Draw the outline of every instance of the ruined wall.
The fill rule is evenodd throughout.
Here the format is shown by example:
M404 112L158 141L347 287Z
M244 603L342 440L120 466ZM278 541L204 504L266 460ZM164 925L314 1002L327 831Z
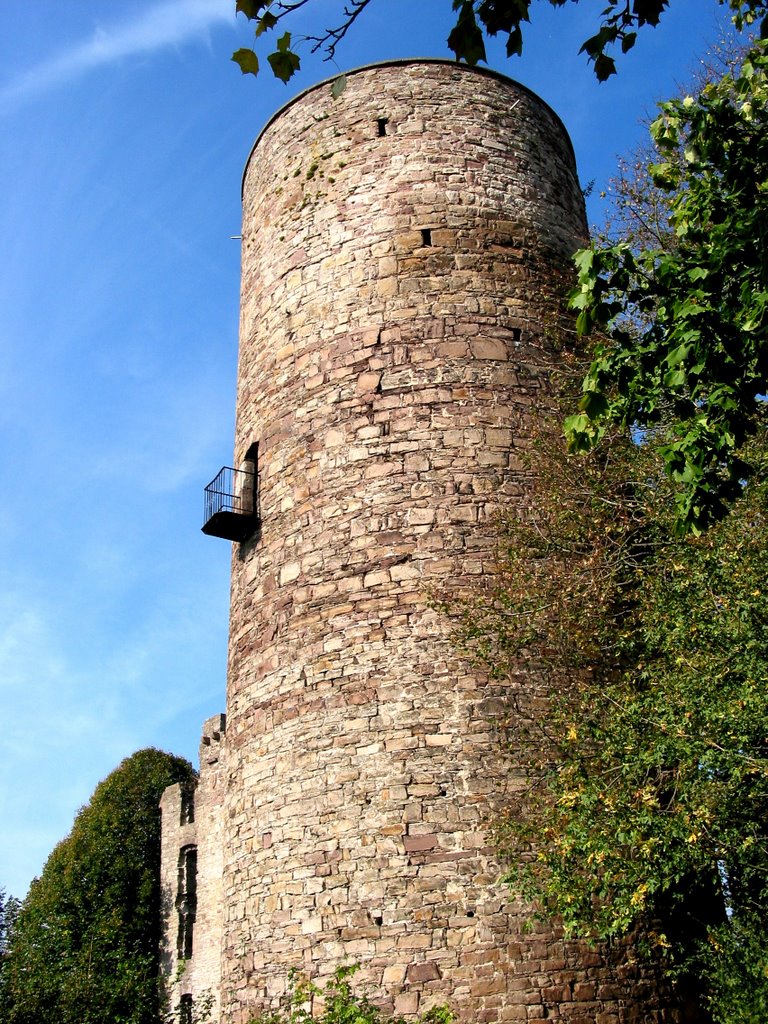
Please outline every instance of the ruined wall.
M204 722L199 752L199 779L196 788L185 793L178 784L167 788L161 800L162 826L161 855L161 896L164 922L161 955L162 976L168 1007L175 1010L186 1000L193 999L198 1009L210 1004L211 1020L218 1020L221 961L221 935L223 911L222 874L223 850L222 818L226 765L225 716L217 715Z
M494 724L506 708L506 683L489 680L459 660L427 595L466 590L493 562L495 507L525 503L528 476L519 455L542 403L553 358L548 334L572 253L587 233L570 143L557 117L533 94L500 76L443 62L403 62L356 71L336 100L327 82L303 94L269 123L254 148L244 178L242 311L235 464L258 442L261 535L234 549L227 707L228 777L225 814L222 1020L240 1023L281 993L289 965L327 973L346 956L364 963L364 975L390 993L397 1012L411 1013L448 999L463 1020L653 1021L660 1018L642 985L531 922L530 908L510 903L483 829L514 777L514 752L507 752Z

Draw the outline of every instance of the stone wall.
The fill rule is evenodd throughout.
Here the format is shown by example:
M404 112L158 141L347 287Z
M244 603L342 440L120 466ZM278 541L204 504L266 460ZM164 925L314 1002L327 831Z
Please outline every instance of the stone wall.
M587 234L570 142L553 111L523 87L494 74L445 62L403 62L354 71L336 100L327 82L300 96L272 120L255 145L244 178L242 310L235 467L258 442L260 533L234 549L227 705L227 780L224 809L222 975L223 1021L239 1024L280 997L290 965L325 975L346 957L362 962L364 976L386 992L395 1011L410 1014L447 999L463 1021L559 1020L606 1023L665 1020L646 982L532 923L531 908L510 903L484 829L515 781L514 751L507 750L496 723L507 710L508 682L490 680L458 659L429 595L465 593L494 564L494 509L525 506L528 478L521 454L538 411L547 404L547 379L554 362L549 334L574 251Z
M204 722L199 752L199 778L195 790L184 793L178 783L165 791L162 798L161 893L164 923L161 954L162 974L168 1007L178 1009L183 999L193 999L198 1009L210 1003L211 1020L218 1020L221 972L222 884L223 839L222 828L223 794L226 776L225 716L217 715ZM188 878L190 863L188 851L194 851L195 878Z

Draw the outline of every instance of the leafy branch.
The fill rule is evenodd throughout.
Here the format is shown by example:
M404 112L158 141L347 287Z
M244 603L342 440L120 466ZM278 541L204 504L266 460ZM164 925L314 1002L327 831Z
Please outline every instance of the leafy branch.
M523 24L530 22L530 10L535 0L452 0L452 8L457 14L456 22L447 39L447 44L457 60L473 65L486 61L485 37L506 36L506 56L520 55L523 50ZM604 81L616 73L616 59L608 52L617 47L623 56L635 46L639 30L658 25L671 0L606 0L607 5L601 14L597 31L582 43L580 52L586 54L599 81ZM303 11L314 0L236 0L236 11L255 23L255 39L267 32L274 31L285 19ZM323 51L325 60L335 61L337 47L373 0L343 0L335 25L316 35L306 34L298 38L310 45L310 52ZM768 0L716 0L721 6L728 6L739 29L761 21L761 29L768 28ZM289 31L283 35L276 51L269 55L268 60L276 76L286 83L300 67L300 60L291 43L292 36ZM259 74L259 63L255 48L243 47L232 56L244 74ZM546 0L553 8L565 7L567 0Z
M648 188L668 194L668 222L672 233L663 246L638 247L625 240L580 251L576 258L579 280L571 300L581 335L600 332L584 382L578 411L566 419L565 428L572 451L588 451L611 424L640 432L667 431L660 449L669 478L675 483L678 528L698 533L726 515L755 469L739 452L761 426L768 383L768 265L764 258L768 235L768 58L765 43L756 43L739 70L708 84L697 94L663 104L651 131L659 159L648 167Z

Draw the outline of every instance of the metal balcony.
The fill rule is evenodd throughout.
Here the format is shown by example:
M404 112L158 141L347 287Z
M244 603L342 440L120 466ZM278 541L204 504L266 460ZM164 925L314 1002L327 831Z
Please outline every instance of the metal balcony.
M257 473L235 469L231 467L223 467L212 481L205 487L205 500L204 523L202 530L205 534L237 542L242 542L254 534L259 524L257 501Z

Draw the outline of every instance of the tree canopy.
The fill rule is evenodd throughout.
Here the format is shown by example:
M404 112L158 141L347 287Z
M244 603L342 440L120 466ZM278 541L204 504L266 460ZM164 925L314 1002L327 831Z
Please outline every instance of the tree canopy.
M513 785L507 814L497 823L496 840L510 868L512 888L538 903L543 915L559 918L569 935L608 942L634 932L642 949L659 960L673 978L688 978L721 1024L762 1024L768 1012L768 689L768 464L763 453L751 453L756 469L743 497L729 516L700 536L676 534L670 488L654 451L614 431L581 459L570 458L550 435L537 443L530 461L541 477L525 521L510 515L501 564L482 601L464 609L461 644L507 681L512 699L503 727L527 782ZM542 718L542 699L550 709Z
M457 20L446 41L457 60L473 65L486 60L485 35L505 37L507 56L520 55L523 50L523 25L529 22L536 0L450 0ZM635 45L639 29L657 26L672 0L604 0L605 6L597 18L594 33L583 42L581 50L592 64L597 80L604 81L616 72L616 61L609 51L617 49L624 55ZM314 52L322 51L327 59L333 60L338 46L358 19L374 0L339 0L333 26L316 35L299 36L287 29L277 38L275 50L268 55L267 60L275 76L287 83L301 65L296 43L304 43ZM254 23L256 42L264 35L295 24L295 17L310 4L317 6L316 0L236 0L236 10ZM768 2L764 0L716 0L719 5L729 7L738 29L761 22L761 30L768 31ZM242 47L232 56L245 74L258 74L260 66L255 47ZM569 0L539 0L557 8L566 6Z
M668 236L662 244L636 245L624 239L610 245L597 244L577 255L579 286L572 298L580 333L602 332L584 381L579 411L565 421L572 450L583 451L595 443L611 423L643 433L647 440L656 439L670 477L676 482L677 523L682 530L701 531L725 514L754 470L740 450L761 423L768 383L768 102L768 56L765 43L757 43L738 70L708 84L696 95L665 103L651 129L659 160L647 168L647 187L669 193Z
M160 917L160 824L159 799L166 786L194 778L194 771L187 761L151 748L130 756L96 788L89 804L78 813L70 835L53 850L39 879L35 880L13 923L0 974L0 1017L9 1024L146 1024L157 1021Z

